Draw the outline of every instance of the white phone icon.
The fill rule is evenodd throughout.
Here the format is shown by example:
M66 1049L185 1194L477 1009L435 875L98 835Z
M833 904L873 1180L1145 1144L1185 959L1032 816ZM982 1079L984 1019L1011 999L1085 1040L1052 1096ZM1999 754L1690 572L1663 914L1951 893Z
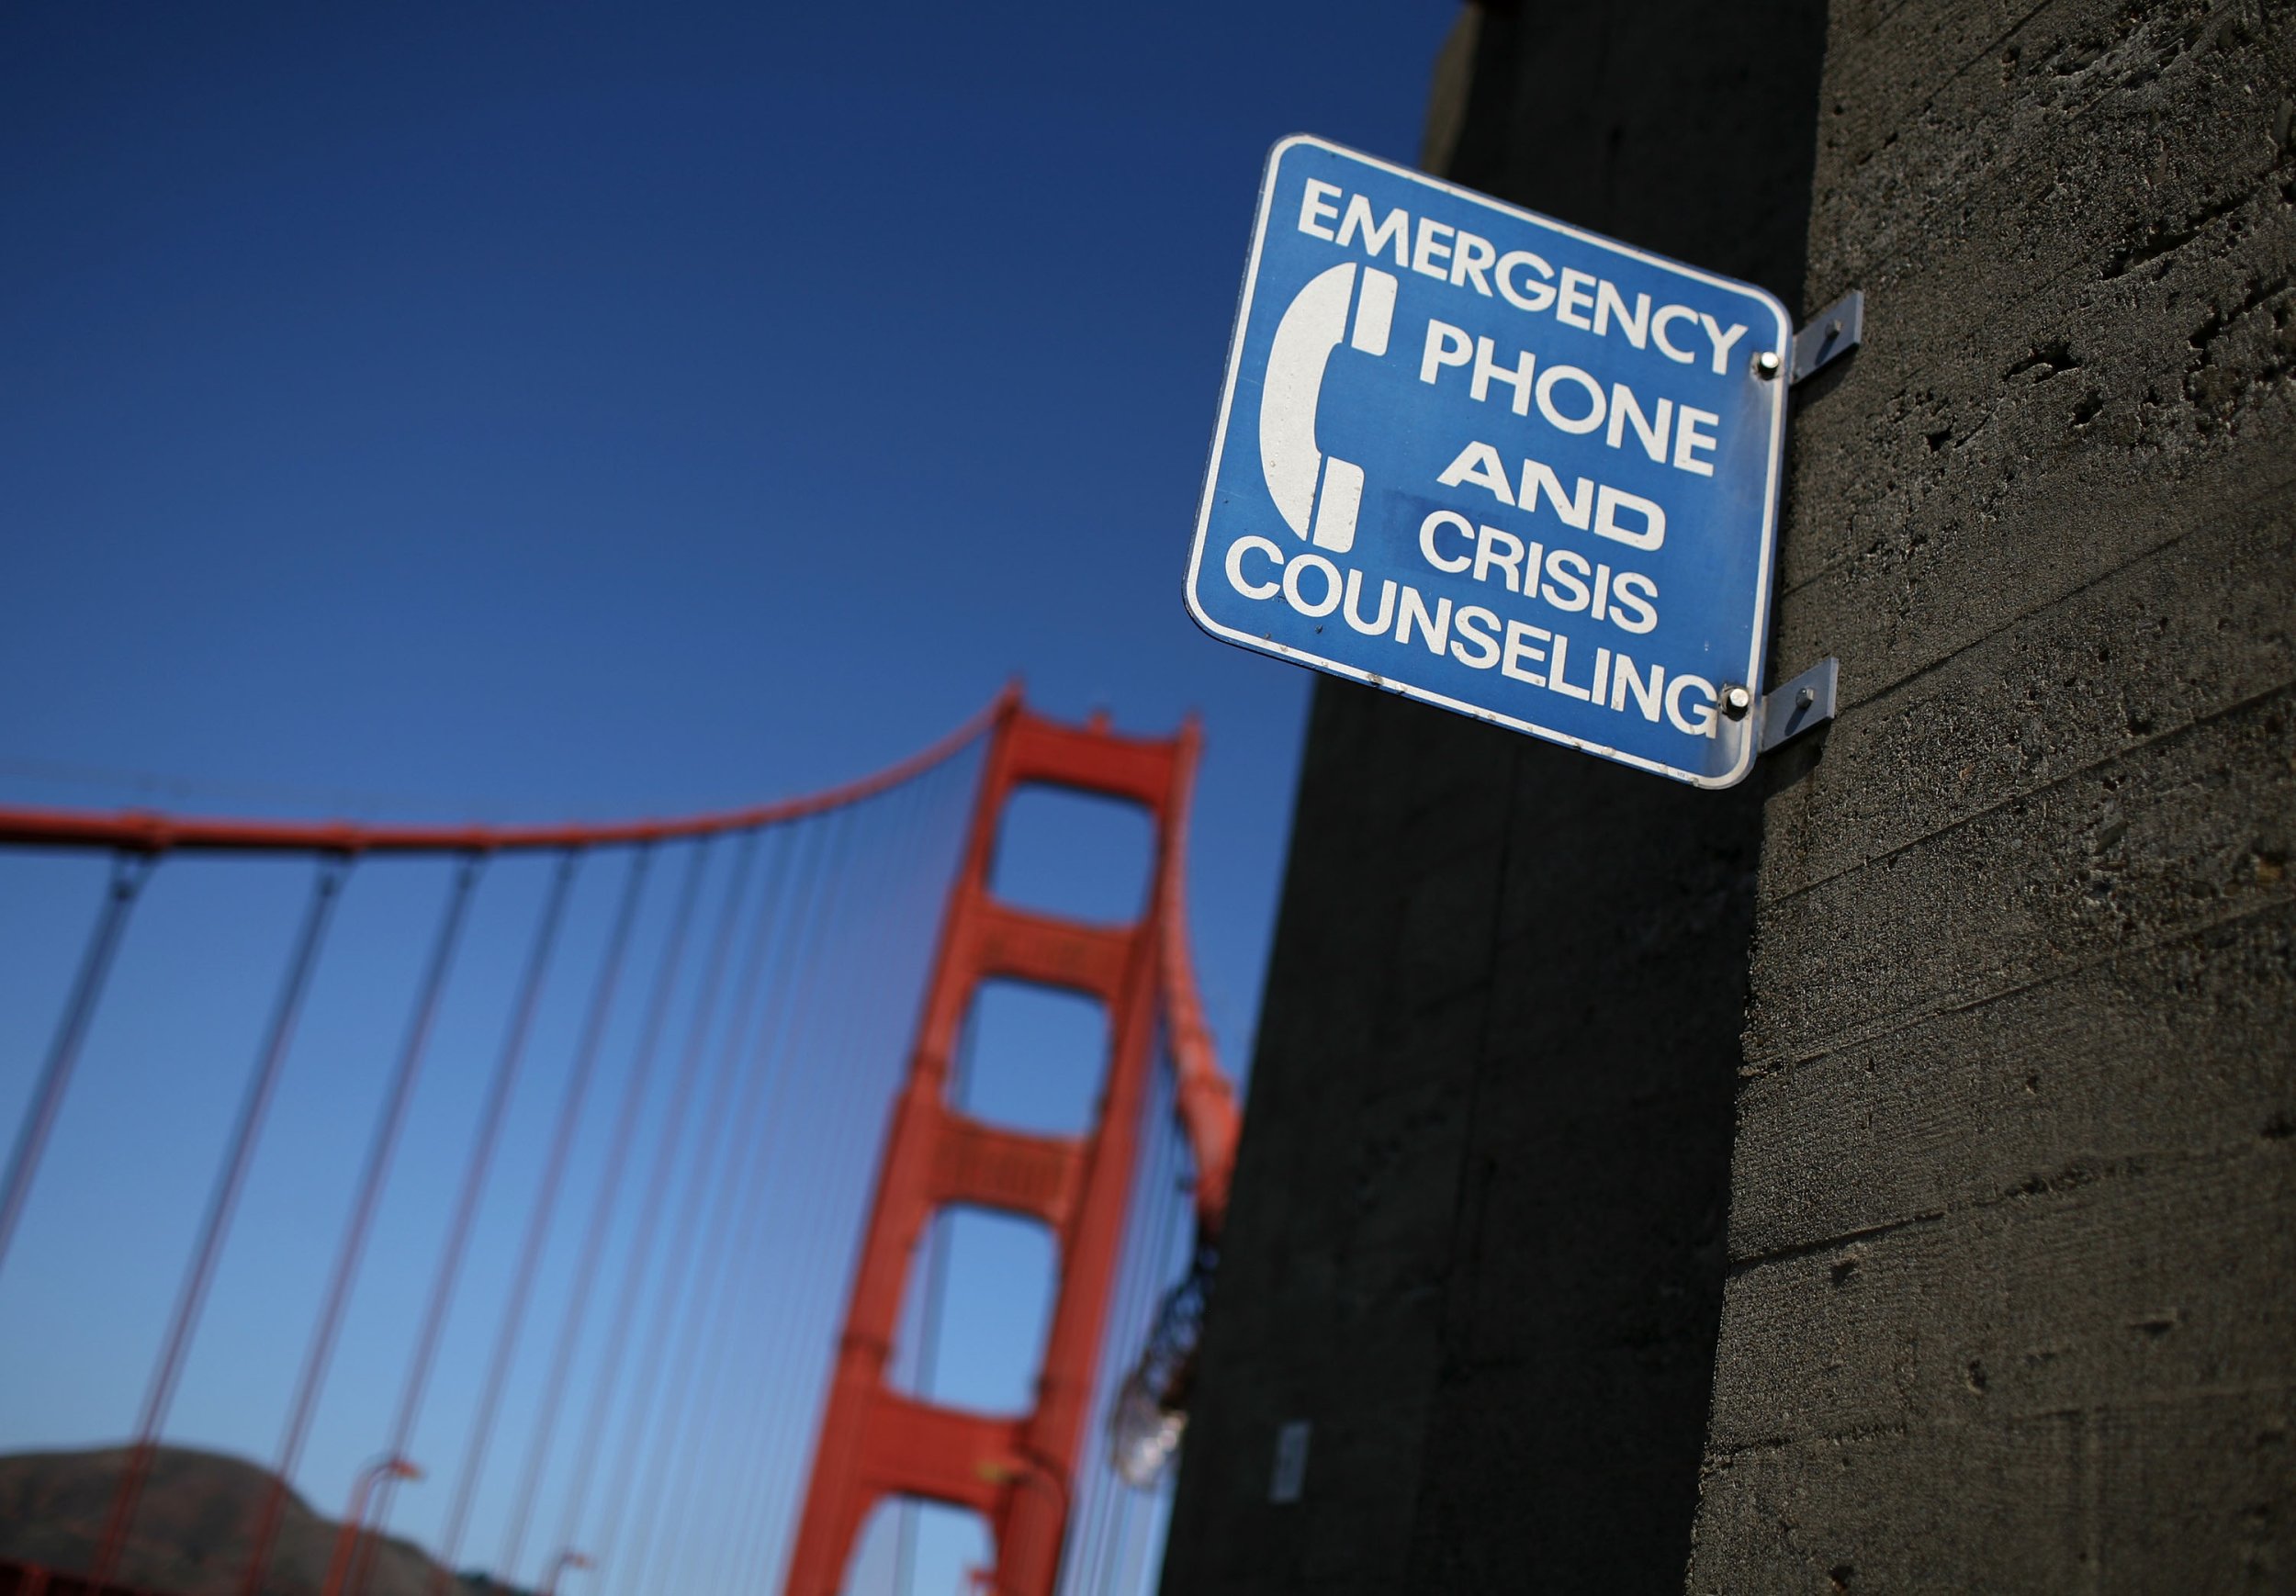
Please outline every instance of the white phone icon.
M1261 401L1259 438L1263 472L1272 500L1293 533L1319 546L1340 554L1351 550L1366 478L1360 466L1317 453L1315 438L1317 406L1330 355L1345 338L1354 349L1378 357L1387 352L1397 287L1395 276L1369 266L1361 267L1361 293L1356 291L1358 267L1353 263L1331 267L1301 287L1278 322L1268 354Z

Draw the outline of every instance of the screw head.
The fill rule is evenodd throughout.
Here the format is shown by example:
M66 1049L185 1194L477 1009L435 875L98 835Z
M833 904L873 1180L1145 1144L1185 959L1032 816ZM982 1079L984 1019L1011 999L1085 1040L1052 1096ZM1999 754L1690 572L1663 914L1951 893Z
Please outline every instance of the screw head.
M1722 696L1722 705L1725 714L1733 719L1740 718L1750 711L1753 701L1750 692L1744 685L1732 685L1725 688Z
M1782 368L1782 361L1774 351L1764 351L1756 355L1753 364L1754 374L1761 380L1774 379Z

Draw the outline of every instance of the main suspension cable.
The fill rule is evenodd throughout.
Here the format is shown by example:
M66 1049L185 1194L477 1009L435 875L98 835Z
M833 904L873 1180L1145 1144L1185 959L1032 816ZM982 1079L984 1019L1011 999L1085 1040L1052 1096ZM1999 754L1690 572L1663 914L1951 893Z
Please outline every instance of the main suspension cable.
M801 796L750 807L674 819L504 826L476 825L365 825L343 821L280 822L183 816L129 810L110 814L0 805L0 845L80 848L102 847L141 855L194 850L326 853L345 856L382 853L487 853L565 850L641 844L740 833L835 812L901 784L956 756L1019 699L1016 682L960 726L917 753L868 777Z

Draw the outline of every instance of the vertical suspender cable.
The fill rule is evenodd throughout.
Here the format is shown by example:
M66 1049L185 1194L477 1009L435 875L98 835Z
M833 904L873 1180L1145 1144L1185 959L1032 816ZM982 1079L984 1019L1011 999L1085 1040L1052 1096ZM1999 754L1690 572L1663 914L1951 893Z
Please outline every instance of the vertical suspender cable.
M760 989L768 994L759 1033L770 1030L786 965L787 934L772 935L784 919L778 898L760 906L746 966L744 997L724 1037L720 1072L735 1071L750 1030L750 1017L758 1011L754 999ZM740 1129L753 1123L763 1069L754 1058L743 1081L739 1099L723 1114L724 1122L735 1139L728 1148L729 1162L716 1186L720 1209L738 1179L746 1141ZM711 1240L696 1259L703 1272L694 1276L693 1294L697 1304L715 1273L719 1222L712 1220ZM698 1209L689 1203L677 1239L690 1243ZM632 1562L623 1583L627 1590L647 1573L646 1564ZM657 1439L665 1433L661 1408L649 1400L646 1415L657 1424ZM681 1290L674 1268L665 1279L673 1302ZM695 1309L688 1308L689 1322Z
M794 1277L804 1282L822 1281L815 1300L782 1314L774 1341L760 1363L767 1372L797 1368L816 1314L824 1342L833 1335L838 1306L844 1298L858 1255L858 1232L865 1218L866 1188L838 1192L833 1197L818 1184L801 1186L797 1198L805 1219ZM802 1464L803 1437L816 1418L802 1400L765 1404L751 1451L757 1507L726 1584L746 1579L751 1568L779 1579L779 1566L792 1548L788 1520L796 1504L788 1499ZM887 1119L885 1107L906 1077L906 1033L887 1050L884 1081L851 1093L824 1118L844 1113L844 1121L829 1137L826 1169L872 1175L876 1161L866 1157L871 1131L883 1136ZM929 938L937 933L934 916L921 910L916 918ZM948 882L932 883L934 899L945 897ZM913 1024L913 1017L887 1007L886 1016Z
M760 992L771 992L776 984L766 976L782 922L785 880L778 870L772 892L762 897L753 917L742 967L738 1001L728 1014L693 1166L681 1196L678 1219L670 1231L656 1308L638 1370L640 1397L631 1407L619 1464L621 1479L606 1508L606 1529L590 1538L600 1566L607 1568L628 1505L628 1462L642 1453L647 1435L662 1433L662 1414L656 1397L670 1315L684 1298L694 1276L701 1206L710 1194L734 1178L732 1163L715 1176L720 1148L738 1148L737 1128L754 1109L757 1076L754 1067L745 1075L741 1064ZM793 844L781 850L777 861L785 865L794 853ZM625 1575L625 1589L636 1573Z
M1097 1590L1090 1574L1099 1567L1101 1551L1120 1486L1105 1467L1085 1467L1068 1545L1064 1547L1064 1564L1070 1590ZM1161 1144L1144 1151L1136 1175L1128 1220L1128 1242L1109 1318L1110 1336L1123 1335L1136 1317L1143 1267L1139 1235L1152 1221L1149 1214L1158 1189ZM1093 1422L1106 1422L1105 1378L1098 1381ZM1087 1458L1097 1450L1097 1445L1086 1450Z
M1110 1326L1117 1334L1127 1334L1136 1319L1152 1273L1148 1264L1149 1236L1161 1229L1164 1193L1168 1184L1164 1167L1169 1152L1160 1140L1150 1157L1142 1158L1142 1183L1138 1191L1131 1255L1127 1260L1120 1316ZM1125 1485L1097 1461L1086 1466L1092 1470L1087 1478L1095 1487L1095 1511L1085 1539L1077 1548L1084 1582L1079 1589L1105 1592L1130 1507ZM1108 1349L1112 1354L1122 1346L1120 1341ZM1105 1423L1105 1411L1094 1416Z
M716 1357L725 1309L724 1296L744 1260L753 1257L761 1205L757 1197L771 1177L769 1146L777 1120L777 1111L792 1073L784 1044L787 992L798 961L797 927L793 926L777 949L772 995L761 1017L754 1046L750 1079L753 1085L770 1080L771 1086L761 1104L737 1111L734 1121L745 1129L737 1172L719 1192L719 1211L714 1218L695 1305L688 1311L688 1336L698 1323L709 1332L709 1357ZM633 1557L631 1590L649 1576L660 1584L681 1545L673 1539L660 1566ZM689 1383L687 1390L667 1406L681 1433L689 1406L697 1399ZM688 1473L704 1444L698 1438L672 1449ZM724 1409L715 1401L715 1369L713 1366L700 1412L723 1416ZM692 1348L690 1343L687 1355L674 1361L683 1384L691 1380ZM654 1528L649 1514L641 1545L650 1545ZM671 1500L692 1506L681 1486ZM740 1229L729 1235L725 1231L737 1215ZM704 1287L710 1306L700 1306ZM658 1479L655 1507L659 1506Z
M721 1133L734 1130L730 1098L740 1072L736 1052L729 1047L714 1085L710 1135L685 1193L672 1236L673 1252L639 1366L644 1399L639 1407L640 1422L618 1462L620 1482L610 1499L605 1530L594 1539L601 1564L607 1564L616 1547L632 1499L641 1495L651 1500L658 1490L658 1467L651 1462L662 1453L670 1426L664 1415L652 1410L661 1377L670 1372L665 1354L700 1260L701 1208L719 1182L732 1179L742 1162ZM812 937L820 916L819 887L842 869L840 852L850 816L841 810L825 821L829 837L813 861L818 868L801 902L814 902L799 935ZM642 1483L634 1477L633 1467L642 1455L650 1464ZM718 1169L721 1150L734 1153L725 1170ZM645 1564L642 1558L632 1560L637 1578L644 1578Z
M1153 1151L1143 1161L1135 1197L1119 1312L1111 1319L1111 1333L1127 1336L1134 1326L1153 1319L1157 1286L1171 1247L1171 1215L1180 1208L1176 1170L1180 1148L1165 1103L1152 1106ZM1112 1536L1120 1538L1121 1530L1113 1523L1131 1512L1131 1489L1102 1463L1088 1466L1087 1489L1092 1498L1089 1517L1073 1548L1079 1576L1097 1568L1097 1579L1075 1588L1100 1592L1111 1575ZM1098 1383L1103 1393L1097 1417L1105 1434L1108 1411L1125 1377L1120 1357L1109 1357ZM1121 1342L1107 1349L1120 1354Z
M1087 1571L1097 1568L1103 1534L1114 1504L1110 1492L1116 1484L1109 1471L1092 1463L1103 1433L1109 1394L1121 1374L1111 1377L1118 1360L1111 1355L1138 1318L1148 1269L1142 1237L1153 1225L1166 1145L1153 1134L1163 1108L1162 1075L1153 1078L1146 1112L1150 1139L1142 1149L1128 1197L1119 1273L1110 1303L1100 1368L1096 1372L1088 1422L1100 1427L1088 1433L1064 1544L1060 1589L1072 1592L1092 1590Z
M441 1576L456 1563L530 1298L591 1083L650 870L652 848L641 847L633 857L571 1067L563 1089L560 1109L500 1322L440 1545Z
M156 855L116 855L107 893L30 1101L20 1122L5 1173L0 1175L0 1270L4 1270L11 1239L27 1200L51 1130L58 1114L129 916L141 887L156 864Z
M842 863L820 873L809 910L784 946L771 1010L760 1033L750 1076L751 1087L770 1078L773 1091L760 1101L750 1092L737 1120L744 1134L718 1194L691 1301L680 1329L681 1351L664 1366L675 1372L673 1392L662 1405L640 1497L634 1553L627 1560L632 1590L661 1585L668 1568L650 1559L660 1524L663 1489L675 1461L692 1455L680 1441L693 1406L702 1331L714 1325L722 1305L724 1280L741 1253L729 1231L738 1197L749 1197L767 1172L766 1144L781 1093L794 1068L792 1059L804 1017L817 995L819 982L810 979L791 1002L791 987L799 968L816 969L818 949L845 903L836 888L843 874ZM823 855L842 858L854 817L850 810L838 813Z
M512 1015L488 1090L455 1209L442 1249L384 1455L404 1457L421 1410L509 1102L519 1073L532 1024L580 857L570 849L560 856L531 946ZM364 1586L372 1568L377 1541L367 1540L351 1586L355 1593ZM375 1512L378 1521L387 1514L396 1479L385 1478Z
M834 1334L838 1307L844 1299L859 1260L861 1231L867 1219L868 1177L875 1172L888 1119L884 1106L906 1081L906 1057L896 1050L887 1079L875 1093L850 1092L829 1113L839 1127L829 1144L826 1168L858 1173L864 1178L833 1201L815 1199L815 1223L807 1239L805 1277L821 1276L826 1287L820 1321L824 1333ZM773 1485L769 1499L787 1495L798 1487L805 1437L816 1416L793 1401L775 1412L771 1447ZM761 1514L755 1536L760 1539L775 1527L769 1516ZM783 1345L797 1332L793 1320L785 1325ZM792 1366L795 1359L776 1356L774 1366ZM785 1533L780 1557L793 1548ZM798 1503L792 1497L786 1511L793 1514ZM761 1553L753 1553L744 1562L761 1561ZM833 1346L819 1347L821 1354L833 1356Z
M757 1568L760 1578L772 1570L763 1568L765 1550L778 1539L785 1541L786 1509L774 1506L791 1483L787 1449L798 1444L810 1415L802 1399L764 1402L758 1415L761 1424L750 1449L757 1460L747 1472L758 1479L754 1491L758 1506L727 1584L739 1584L751 1578L744 1571ZM816 1211L824 1222L809 1228L804 1238L795 1276L806 1281L821 1276L836 1284L840 1258L850 1263L861 1214L845 1212L841 1202L819 1202ZM850 1168L861 1163L869 1134L880 1118L870 1110L874 1106L856 1092L825 1116L823 1144L830 1166ZM760 1383L785 1378L796 1395L807 1388L797 1374L805 1361L794 1355L805 1349L806 1316L784 1317L770 1353L760 1358ZM817 1370L805 1370L804 1379L817 1381ZM841 1213L848 1222L839 1227L835 1221Z
M1176 1144L1176 1163L1179 1171L1173 1186L1176 1204L1167 1231L1164 1268L1170 1270L1175 1252L1185 1251L1184 1279L1194 1275L1204 1260L1206 1242L1199 1205L1204 1175L1196 1166L1194 1134L1176 1121L1172 1130ZM1176 1490L1177 1466L1168 1466L1151 1500L1152 1523L1147 1534L1152 1537L1160 1533L1153 1515L1163 1514L1161 1533L1168 1536L1170 1507ZM1158 1555L1150 1574L1161 1569L1162 1541L1143 1540L1143 1551L1153 1544ZM1199 1296L1193 1311L1200 1316L1204 1299ZM1152 1321L1152 1334L1161 1331L1161 1322ZM1202 1290L1200 1278L1195 1289Z
M332 1275L310 1338L277 1451L242 1586L242 1596L259 1596L300 1453L330 1363L334 1343L423 1060L440 1000L484 859L467 855L458 865L396 1067L374 1127L372 1139L339 1247Z
M701 1415L709 1428L675 1450L680 1468L669 1498L677 1514L656 1582L671 1591L686 1589L682 1577L699 1538L683 1533L703 1493L687 1487L703 1454L721 1451L726 1424L735 1416L722 1395L737 1340L733 1331L744 1294L755 1277L763 1275L761 1236L769 1212L768 1193L783 1163L779 1153L792 1118L783 1109L793 1080L803 1073L794 1038L777 1050L772 1035L761 1029L759 1040L760 1068L771 1073L771 1089L759 1119L753 1169L746 1175L740 1198L726 1218L739 1224L725 1254L726 1266L715 1275L709 1309L700 1323L703 1346L692 1366L700 1382L684 1411ZM853 1000L851 971L844 971L839 998L824 1006L842 1022L840 1047L822 1055L831 1069L843 1069L853 1055L853 1036L863 1005ZM886 881L895 851L890 846L866 848L859 873L864 884L847 897L854 903L873 904ZM913 807L915 794L898 792L871 803L884 805L887 826L901 824ZM852 918L842 901L837 907L848 924Z
M589 1301L605 1252L627 1162L635 1140L691 924L698 904L707 851L707 840L693 847L640 1031L565 1314L542 1392L542 1400L497 1568L502 1579L514 1583L524 1535L552 1441L580 1332L587 1321Z
M564 1501L557 1543L560 1547L575 1545L618 1392L628 1343L671 1183L679 1167L678 1152L700 1071L725 965L737 931L749 871L759 845L758 832L745 833L690 1014L687 1035L629 1253L582 1439L572 1454L575 1475Z
M795 1366L798 1350L792 1341L812 1335L811 1325L821 1325L816 1368L826 1368L836 1354L836 1307L852 1288L852 1276L861 1261L861 1232L868 1220L868 1186L878 1161L869 1157L872 1132L884 1138L887 1103L907 1083L907 1043L917 1023L914 1015L902 1015L911 1028L891 1048L873 1115L863 1104L829 1152L829 1169L860 1174L848 1201L821 1201L818 1189L803 1189L807 1201L816 1201L823 1221L812 1230L802 1300L783 1320L779 1344L766 1366ZM821 1419L803 1403L781 1403L760 1435L760 1498L767 1504L747 1536L737 1571L755 1566L779 1579L795 1542L793 1535L807 1438ZM972 824L972 806L964 804L945 810L940 848L953 855ZM935 914L922 907L917 917L929 940L940 935ZM951 886L947 876L922 896L929 903L944 903ZM957 787L969 800L978 781L978 771ZM844 1224L830 1224L840 1214Z
M1152 1334L1160 1295L1155 1288L1165 1276L1180 1233L1179 1223L1190 1209L1187 1185L1179 1175L1185 1155L1185 1141L1168 1118L1163 1122L1165 1156L1158 1208L1141 1239L1148 1255L1144 1312L1141 1317ZM1111 1541L1098 1590L1111 1591L1125 1588L1113 1583L1122 1577L1121 1565L1130 1560L1137 1573L1137 1558L1128 1557L1140 1531L1139 1517L1149 1496L1142 1489L1118 1483L1120 1519L1115 1538Z
M1128 1535L1128 1554L1119 1577L1120 1590L1138 1591L1141 1573L1156 1533L1156 1515L1168 1502L1174 1477L1169 1472L1153 1487L1140 1490L1130 1505L1137 1518ZM1169 1242L1179 1234L1176 1224L1167 1228L1165 1259L1169 1259ZM1175 1219L1192 1207L1192 1197L1175 1206ZM1176 1182L1176 1191L1185 1194L1188 1190L1185 1183Z
M801 1172L786 1163L776 1172L797 1183L793 1197L804 1222L782 1250L793 1262L786 1274L796 1307L783 1307L767 1343L759 1349L749 1387L751 1412L736 1452L739 1459L732 1477L732 1489L757 1504L745 1517L749 1525L722 1546L710 1584L717 1588L748 1581L747 1570L761 1560L761 1542L771 1542L775 1529L779 1433L803 1406L798 1401L761 1399L772 1384L793 1367L793 1343L802 1341L809 1283L825 1265L838 1207L817 1186L804 1185ZM911 863L927 815L924 806L942 777L939 774L919 785L908 826L892 857L891 879L904 882L915 879ZM851 1136L835 1121L834 1112L808 1108L808 1125L816 1114L828 1124L818 1134L832 1148L827 1166L835 1169L850 1165L843 1148ZM885 1006L867 1006L880 1019L895 1012ZM864 1085L849 1096L873 1096L873 1090ZM771 1191L762 1200L771 1206Z
M263 1125L348 862L342 855L321 857L304 919L295 942L266 1037L246 1086L236 1122L205 1212L168 1330L153 1368L134 1437L117 1486L90 1575L90 1584L100 1592L117 1568L152 1457Z
M795 1453L811 1416L802 1400L766 1404L760 1508L737 1569L761 1566L765 1547L782 1530L782 1512L772 1505L794 1481ZM810 1222L803 1235L797 1278L809 1281L821 1277L834 1292L850 1268L863 1216L842 1192L829 1201L816 1186L805 1198ZM855 1091L846 1094L824 1110L823 1166L832 1170L869 1169L865 1155L871 1131L883 1130L882 1093ZM760 1362L768 1377L797 1369L809 1316L800 1313L784 1316L771 1352ZM818 1380L818 1371L807 1371L805 1378ZM835 1302L821 1305L833 1316Z

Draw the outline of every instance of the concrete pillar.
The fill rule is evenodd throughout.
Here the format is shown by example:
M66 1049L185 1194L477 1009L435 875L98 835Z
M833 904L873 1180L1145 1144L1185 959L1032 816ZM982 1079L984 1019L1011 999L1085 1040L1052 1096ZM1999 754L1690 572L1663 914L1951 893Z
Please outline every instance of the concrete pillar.
M1777 658L1839 655L1846 705L1829 732L1769 773L1729 1233L1730 1260L1690 1590L1700 1591L2284 1590L2296 1577L2296 161L2290 160L2296 21L2283 6L1838 0L1829 21L1805 304L1864 287L1866 346L1799 396L1790 465Z

